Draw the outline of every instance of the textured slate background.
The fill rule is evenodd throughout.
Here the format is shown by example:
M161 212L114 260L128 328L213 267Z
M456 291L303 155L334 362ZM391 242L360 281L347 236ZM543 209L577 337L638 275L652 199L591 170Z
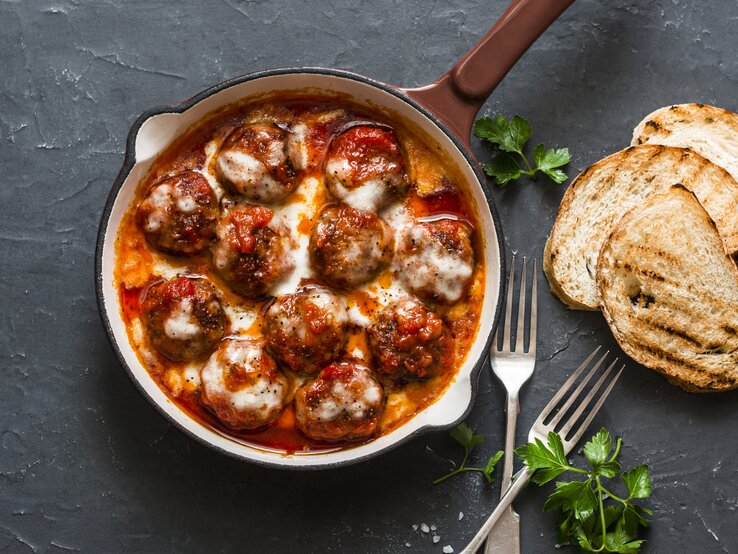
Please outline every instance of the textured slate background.
M137 115L151 106L178 101L224 79L264 68L306 65L334 66L402 85L422 84L445 71L505 8L500 0L418 0L154 2L66 0L0 1L0 260L0 368L0 552L171 552L238 551L263 552L439 552L445 544L460 550L492 507L496 495L471 474L434 488L430 483L460 451L444 433L425 436L370 463L329 472L298 474L264 469L222 457L173 430L136 391L116 361L99 322L93 288L93 246L99 218L109 188L121 164L126 132ZM580 0L533 46L490 99L483 111L525 114L534 129L534 140L572 148L571 174L628 143L633 125L656 106L683 101L701 101L735 109L738 72L737 2ZM626 437L622 458L626 464L650 463L656 488L651 504L656 513L646 552L738 552L737 395L690 396L656 375L631 363L597 422ZM534 415L577 362L597 344L615 346L601 315L567 311L544 290L541 295L543 318L538 370L525 391L519 429L528 429ZM526 182L495 194L510 250L539 257L564 188ZM551 552L554 547L554 515L541 513L544 491L529 489L520 500L524 552ZM502 391L485 369L471 423L489 436L480 455L500 447L503 429ZM411 527L422 522L437 526L438 545Z

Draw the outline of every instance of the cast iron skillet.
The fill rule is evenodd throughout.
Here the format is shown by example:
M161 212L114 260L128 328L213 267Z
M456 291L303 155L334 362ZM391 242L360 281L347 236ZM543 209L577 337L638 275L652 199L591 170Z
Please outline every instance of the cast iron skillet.
M501 305L504 256L501 226L482 174L470 151L469 140L472 124L480 106L536 38L575 0L514 0L484 37L449 71L432 84L417 88L401 88L344 71L319 68L279 69L249 74L216 85L180 104L150 110L136 120L128 136L124 163L111 191L103 212L97 243L95 266L96 290L101 318L112 346L122 365L140 390L167 419L193 438L226 454L265 465L299 469L332 467L365 460L400 444L421 432L449 428L464 418L472 408L480 369L485 361ZM134 196L137 185L159 153L190 126L215 109L251 96L276 91L305 91L349 95L353 101L378 107L416 124L445 150L460 169L471 190L482 228L483 255L486 267L485 295L478 334L455 380L436 402L397 429L370 442L342 450L289 455L238 442L201 425L185 413L164 394L142 366L129 342L122 319L119 298L113 279L115 236L123 215Z

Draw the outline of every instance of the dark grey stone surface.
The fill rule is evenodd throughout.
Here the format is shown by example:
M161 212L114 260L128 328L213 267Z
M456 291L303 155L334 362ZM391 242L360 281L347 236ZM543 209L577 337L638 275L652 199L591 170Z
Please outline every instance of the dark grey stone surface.
M445 544L460 550L492 508L496 494L471 474L434 488L429 482L448 468L444 458L459 456L459 450L444 433L427 435L369 463L333 471L303 474L265 469L220 456L172 429L136 391L115 359L99 321L93 287L93 246L101 209L120 165L129 124L146 108L183 99L218 81L263 68L306 65L334 66L402 85L424 84L446 70L505 8L499 0L310 1L128 2L121 0L0 0L0 260L0 368L0 552L37 552L440 552ZM736 109L738 3L674 0L580 0L532 47L490 99L483 111L524 114L534 127L534 140L572 149L571 174L628 143L633 125L656 106L683 101L699 101ZM684 393L649 371L632 363L596 422L625 437L624 464L650 463L656 488L650 504L656 513L645 552L738 552L737 395L697 396ZM567 374L597 343L617 349L601 315L568 311L543 288L538 371L524 393L519 436ZM495 194L510 250L539 258L564 187L526 181ZM519 501L525 553L553 551L555 515L541 513L545 492L530 488ZM504 421L501 388L485 369L471 424L489 436L479 455L500 447ZM439 544L411 527L422 522L438 527Z

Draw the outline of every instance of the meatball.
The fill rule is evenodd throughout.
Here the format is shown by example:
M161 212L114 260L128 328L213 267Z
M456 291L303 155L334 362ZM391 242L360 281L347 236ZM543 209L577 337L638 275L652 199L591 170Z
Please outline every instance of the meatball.
M150 343L155 349L168 358L175 361L185 361L197 358L209 352L224 334L226 318L214 286L204 278L183 277L154 282L146 290L141 305L141 319Z
M397 270L405 286L414 294L426 301L450 304L458 302L465 294L470 284L474 268L475 258L471 238L471 228L463 222L452 219L440 219L432 221L420 222L404 230L397 242Z
M393 378L425 378L430 376L438 367L450 347L449 337L440 318L416 300L408 298L381 310L375 322L368 330L368 343L377 371Z
M156 248L169 253L189 255L203 250L208 244L213 235L218 213L218 205L216 195L203 175L193 171L188 171L163 178L153 185L138 207L137 222L149 243Z
M217 239L212 248L212 259L215 270L237 293L249 298L257 298L264 295L294 268L294 263L289 247L289 240L286 230L281 227L272 228L270 224L273 214L271 210L260 206L245 205L236 207L221 219L216 229Z
M251 202L266 203L277 202L293 192L299 183L299 173L296 169L294 162L288 154L288 132L281 129L272 123L251 123L236 129L226 139L218 155L215 166L218 179L233 192L241 195Z
M316 373L337 357L346 343L348 318L346 307L330 290L320 287L307 287L293 294L282 296L268 308L262 330L270 352L288 368L297 372Z
M408 180L405 170L405 165L396 135L392 130L366 125L360 125L350 128L333 139L330 145L324 169L327 185L331 193L339 200L356 208L369 211L377 211L406 189Z
M230 338L223 341L217 351L213 353L201 370L202 393L200 399L202 404L211 409L222 422L235 429L254 429L271 423L278 418L287 400L289 387L287 379L279 372L275 361L264 349L261 343L253 339Z
M394 239L390 227L380 218L370 212L358 210L348 206L329 206L322 211L312 230L309 242L309 253L311 264L327 284L335 287L346 288L354 287L370 280L391 261Z
M382 388L372 375L368 368L354 363L331 364L320 372L317 378L298 390L295 397L295 413L297 426L308 437L315 440L332 442L358 440L368 438L376 431L384 405Z

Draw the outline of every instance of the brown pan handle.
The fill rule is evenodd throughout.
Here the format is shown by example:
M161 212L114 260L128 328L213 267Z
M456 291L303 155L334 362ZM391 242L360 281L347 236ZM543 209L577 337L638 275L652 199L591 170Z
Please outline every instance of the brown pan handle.
M470 135L474 119L484 102L513 66L543 32L572 4L575 0L513 0L508 8L480 41L460 59L454 67L431 84L416 88L401 89L405 94L427 108L447 125L468 149L470 142Z

